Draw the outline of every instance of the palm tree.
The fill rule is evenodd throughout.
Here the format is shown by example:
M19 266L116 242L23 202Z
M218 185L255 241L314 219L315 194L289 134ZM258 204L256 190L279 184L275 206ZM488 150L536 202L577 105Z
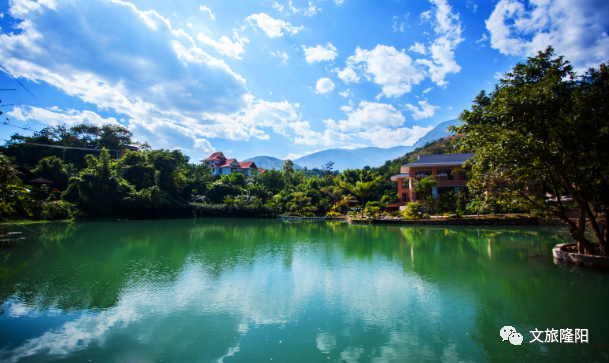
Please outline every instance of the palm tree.
M427 197L438 184L435 174L430 176L421 178L420 180L413 179L414 183L414 189L417 194L422 194L424 203L425 203L426 212L428 208L427 203Z
M365 198L371 195L377 186L377 180L366 182L357 181L355 185L345 182L340 182L340 186L345 189L357 196L362 198L362 205L361 216L363 219L363 212L365 205Z

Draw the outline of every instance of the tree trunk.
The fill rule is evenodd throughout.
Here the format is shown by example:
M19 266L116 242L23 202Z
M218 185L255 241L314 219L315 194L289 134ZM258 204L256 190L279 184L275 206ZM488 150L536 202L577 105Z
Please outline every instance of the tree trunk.
M586 226L585 222L586 218L586 212L584 207L580 205L579 214L580 214L578 220L577 229L570 234L572 238L578 242L578 253L584 254L588 254L592 255L594 251L592 243L585 238L584 234Z
M597 220L589 206L587 204L586 208L586 212L591 223L592 228L599 244L600 244L601 254L606 256L609 252L609 247L607 244L607 240L604 238L602 229L598 226ZM605 223L606 225L606 220Z
M365 199L366 198L362 197L362 207L361 214L361 218L363 218L363 215L365 203Z

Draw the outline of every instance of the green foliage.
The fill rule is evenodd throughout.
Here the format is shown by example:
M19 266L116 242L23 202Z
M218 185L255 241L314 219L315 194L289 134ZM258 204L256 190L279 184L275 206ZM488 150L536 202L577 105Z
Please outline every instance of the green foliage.
M405 210L402 212L402 216L406 219L421 219L422 215L419 211L422 206L420 203L416 202L410 202L405 206Z
M37 167L32 171L36 174L40 176L53 182L51 187L60 191L66 190L68 186L69 173L68 168L62 161L59 157L55 156L51 156L42 159L39 161Z
M463 148L475 148L477 152L472 163L472 181L467 185L479 203L487 204L480 207L493 209L494 199L515 198L537 208L550 212L568 224L571 236L579 243L579 252L592 251L591 242L584 236L588 220L604 254L609 254L609 244L596 222L597 213L606 215L609 210L609 126L609 67L605 64L580 76L573 72L571 65L561 57L555 57L553 49L549 48L535 57L529 58L526 63L519 63L498 83L492 93L482 92L477 96L471 109L463 111L460 116L463 126L453 129L467 136L460 141ZM556 207L546 206L531 195L544 196L546 192L558 195L568 192L577 204L581 217L576 223L567 217L568 208L559 201ZM494 190L490 203L485 196L499 178L507 180L509 187L504 190Z
M73 218L73 213L74 205L65 201L61 200L59 201L54 201L44 202L42 205L41 218L45 220L64 220Z
M135 143L132 139L132 133L126 128L119 125L109 124L98 126L82 124L69 128L65 125L55 127L51 126L35 132L32 136L25 136L17 134L12 135L6 146L0 148L5 155L13 157L27 165L37 165L41 159L52 156L59 157L65 165L72 164L79 170L87 166L84 159L85 155L99 155L99 149L105 148L113 150L119 150ZM24 144L28 143L93 149L97 151L53 148Z
M11 163L7 157L1 154L0 155L0 216L5 217L11 214L18 213L24 213L31 216L32 215L31 206L36 202L30 190L24 186L18 176L18 172L12 167Z
M330 211L326 213L326 216L331 217L338 217L342 216L342 214L334 211Z
M403 214L399 211L393 211L388 213L388 215L391 217L397 217L402 215Z
M270 192L274 195L278 194L286 185L286 181L285 177L283 173L277 170L268 170L263 173L253 177L254 182L260 183L262 185Z
M378 215L380 212L380 207L376 206L368 206L370 207L366 207L364 211L364 214L370 217L374 217Z

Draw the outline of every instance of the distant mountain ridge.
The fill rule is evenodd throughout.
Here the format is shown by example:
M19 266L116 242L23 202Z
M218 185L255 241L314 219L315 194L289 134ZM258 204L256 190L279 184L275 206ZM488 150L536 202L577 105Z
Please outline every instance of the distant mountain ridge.
M334 161L334 170L341 171L347 169L358 169L367 166L380 166L387 160L392 160L403 155L413 148L410 146L396 146L396 147L384 149L385 148L370 147L355 149L341 149L343 148L325 150L304 156L293 161L308 168L318 168L330 161Z
M258 168L269 169L282 170L284 162L284 160L269 156L259 156L243 160L246 162L254 161ZM302 169L304 168L295 163L294 165L294 169Z
M459 122L457 118L452 120L449 120L441 123L437 125L437 126L422 137L413 145L413 149L425 146L425 144L454 135L455 134L450 132L446 129L450 126L458 126Z
M356 149L345 149L341 148L329 149L313 153L293 160L295 169L301 169L306 166L309 169L320 168L330 161L334 161L334 170L342 171L346 169L360 169L366 166L374 167L378 167L382 165L388 160L394 160L419 147L425 146L425 144L454 135L455 134L448 131L446 127L458 125L458 119L453 119L441 123L422 137L412 146L398 146L390 148L369 147ZM255 161L257 166L261 168L282 170L283 160L277 158L266 156L259 156L248 159L244 161Z

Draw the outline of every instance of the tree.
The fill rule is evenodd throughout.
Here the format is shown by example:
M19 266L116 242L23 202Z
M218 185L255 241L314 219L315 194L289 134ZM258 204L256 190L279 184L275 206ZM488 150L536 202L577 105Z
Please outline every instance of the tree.
M432 191L434 187L438 186L438 182L436 176L432 175L428 177L424 177L419 180L412 178L414 185L413 189L417 195L421 194L423 196L422 200L424 201L426 211L428 210L428 206L430 202L428 197L431 196Z
M1 154L0 155L0 215L4 220L4 217L10 214L18 212L24 212L31 216L32 214L29 205L35 202L35 200L30 191L22 183L18 176L18 172L13 167L8 158Z
M291 179L294 172L293 162L289 159L288 159L284 161L284 162L282 170L286 180L289 182Z
M607 255L609 251L607 242L609 231L605 221L604 233L597 221L598 216L604 215L606 220L609 207L609 103L609 66L601 64L599 70L591 69L582 76L577 76L568 61L554 55L554 50L550 47L535 57L529 58L526 63L518 63L495 87L494 91L488 94L483 91L477 96L471 109L463 111L459 117L463 125L452 130L467 135L461 141L462 148L473 148L477 150L472 162L472 180L467 184L472 194L481 196L488 192L490 185L500 177L508 180L509 190L532 207L547 211L567 223L572 238L577 241L579 253L593 253L593 244L585 237L587 219L590 223L595 237L601 247L601 253ZM567 217L568 207L559 198L555 207L545 205L542 196L547 192L557 195L570 194L580 214L576 222ZM492 193L502 193L498 190Z
M362 198L362 212L361 217L363 217L363 211L365 204L365 198L369 197L374 191L377 186L378 180L364 182L358 181L355 185L348 183L344 182L340 182L340 186L345 189L359 197Z
M286 184L286 180L284 176L281 171L275 170L268 170L254 177L255 182L259 182L265 187L274 195L280 192L284 188Z

